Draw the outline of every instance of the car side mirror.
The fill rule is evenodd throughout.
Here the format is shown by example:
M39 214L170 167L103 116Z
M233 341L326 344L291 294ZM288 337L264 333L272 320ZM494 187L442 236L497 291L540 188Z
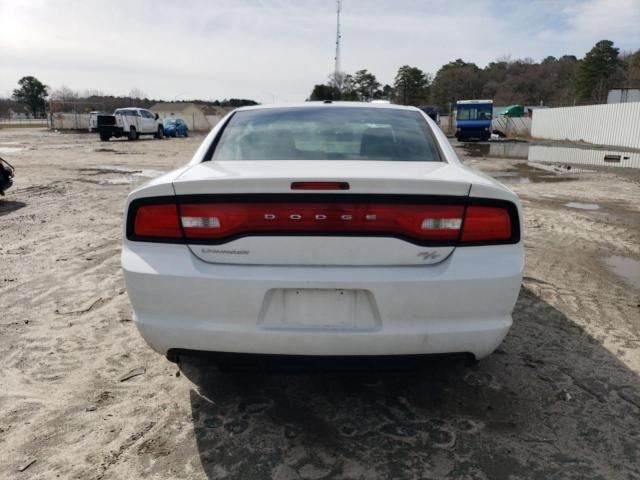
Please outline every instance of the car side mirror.
M156 112L155 117L155 119L158 120L159 118L159 116Z

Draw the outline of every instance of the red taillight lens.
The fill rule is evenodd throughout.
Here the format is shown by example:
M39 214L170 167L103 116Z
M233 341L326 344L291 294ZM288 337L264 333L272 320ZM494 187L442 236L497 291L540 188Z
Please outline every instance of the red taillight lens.
M471 205L467 208L462 235L460 239L461 243L484 242L509 241L512 236L512 226L509 212L506 208Z
M182 235L176 204L160 204L158 205L142 205L136 209L133 231L136 237L178 239L182 239Z
M228 238L256 233L266 234L299 233L338 234L372 234L397 236L425 242L451 242L457 240L461 226L464 209L462 205L443 206L439 205L352 203L300 203L296 202L272 203L220 203L180 204L180 214L186 239L200 239L218 241Z

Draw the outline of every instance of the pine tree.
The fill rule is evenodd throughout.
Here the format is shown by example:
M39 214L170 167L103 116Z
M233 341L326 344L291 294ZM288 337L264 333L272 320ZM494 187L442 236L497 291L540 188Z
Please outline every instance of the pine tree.
M576 82L576 91L578 102L594 102L601 103L606 101L607 92L611 86L611 81L619 72L620 65L619 54L619 49L613 46L613 42L606 40L601 40L589 51L579 65Z

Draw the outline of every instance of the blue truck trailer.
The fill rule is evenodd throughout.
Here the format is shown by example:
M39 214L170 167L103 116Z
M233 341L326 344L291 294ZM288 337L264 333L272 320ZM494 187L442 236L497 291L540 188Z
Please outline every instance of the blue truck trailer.
M493 100L461 100L456 102L456 137L459 141L463 141L471 139L483 140L485 141L489 139L491 134L491 125L493 114Z

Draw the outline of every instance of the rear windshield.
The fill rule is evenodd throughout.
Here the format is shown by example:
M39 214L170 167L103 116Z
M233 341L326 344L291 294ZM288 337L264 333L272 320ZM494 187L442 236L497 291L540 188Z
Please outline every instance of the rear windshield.
M441 161L433 136L426 121L419 112L380 108L371 108L318 106L301 108L284 108L242 111L234 114L224 129L212 157L213 161L282 160L369 160L392 161Z

